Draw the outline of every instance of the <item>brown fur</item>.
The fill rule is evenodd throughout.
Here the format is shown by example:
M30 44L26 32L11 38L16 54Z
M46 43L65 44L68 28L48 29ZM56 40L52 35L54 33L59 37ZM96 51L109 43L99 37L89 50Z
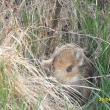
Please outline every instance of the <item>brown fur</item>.
M83 97L82 100L85 102L89 95L89 90L85 87L81 88L83 87L77 87L80 86L87 86L86 82L84 78L89 78L87 77L92 76L92 68L90 63L83 53L83 50L75 45L71 44L67 44L67 45L62 46L56 49L52 56L51 60L50 59L45 61L43 61L43 63L52 65L53 64L54 69L54 73L60 83L70 85L78 85L75 87L74 88L80 92ZM51 62L49 62L50 60Z

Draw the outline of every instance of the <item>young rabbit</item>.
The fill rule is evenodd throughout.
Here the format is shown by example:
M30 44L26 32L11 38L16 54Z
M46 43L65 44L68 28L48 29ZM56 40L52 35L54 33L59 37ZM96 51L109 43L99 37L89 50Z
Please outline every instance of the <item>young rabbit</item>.
M82 102L86 102L88 100L86 100L89 96L89 90L87 88L88 84L87 83L87 78L92 76L92 67L90 63L84 54L83 50L81 48L74 44L68 44L61 46L56 48L56 49L51 58L47 60L42 61L43 65L53 66L54 70L54 74L60 83L68 85L73 85L72 87L77 90L80 94L81 98L82 101L77 101L80 102L82 105ZM73 98L75 96L70 93L70 94Z

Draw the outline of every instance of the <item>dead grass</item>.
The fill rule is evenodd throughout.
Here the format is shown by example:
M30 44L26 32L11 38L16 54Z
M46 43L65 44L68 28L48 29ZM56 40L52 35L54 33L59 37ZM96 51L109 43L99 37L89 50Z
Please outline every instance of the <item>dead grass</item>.
M80 31L78 28L78 22L81 21L78 16L77 11L75 7L71 1L65 0L63 1L59 0L59 2L56 0L55 1L43 0L42 1L38 0L38 2L32 1L30 5L26 5L24 0L19 5L15 4L15 5L7 0L8 1L0 1L0 21L0 61L0 86L2 91L6 87L8 91L5 99L9 99L3 104L7 104L7 109L2 106L0 108L6 110L45 110L80 110L84 109L78 104L73 106L65 93L61 87L70 88L67 86L59 84L57 80L53 77L47 77L48 71L44 71L41 62L42 58L45 59L50 56L50 55L58 44L67 43L73 43L80 44L81 47L88 47L87 41L86 37L91 38L91 46L93 43L93 41L97 40L99 44L94 50L94 53L90 56L94 57L94 61L98 57L102 48L100 45L104 42L108 45L106 50L110 44L107 40L101 38L104 36L100 33L101 37L95 37L88 34L81 34L86 32L86 30ZM100 91L97 86L89 88L92 90ZM89 10L94 8L92 5ZM0 103L3 103L3 100L0 100ZM96 12L92 11L93 15ZM85 10L82 11L86 12Z
M20 50L23 50L21 49L17 50L18 45L22 44L20 40L18 39L13 39L12 34L10 34L11 36L10 40L8 39L7 43L3 43L5 45L0 47L0 62L2 63L3 60L3 67L1 67L1 77L5 74L8 78L7 84L10 86L7 86L11 89L15 96L15 100L18 104L19 103L18 99L21 98L26 103L26 107L27 109L34 108L38 102L39 102L39 107L38 105L36 106L40 109L39 110L53 109L62 110L67 107L65 107L65 102L64 100L68 99L65 95L60 89L59 85L55 78L52 77L48 78L45 73L44 74L40 67L37 67L30 63L30 61L26 58L24 58L23 54L21 54ZM68 105L70 109L71 108L74 107L68 101ZM9 41L10 43L12 39L13 41L13 43L9 45ZM57 94L61 95L64 98L59 97ZM26 43L24 49L27 48L27 44ZM6 42L7 38L3 40ZM11 104L11 101L8 102ZM22 38L24 38L23 35ZM53 102L51 101L52 99L53 101ZM55 83L50 83L53 82ZM4 69L4 73L3 71ZM11 97L10 95L9 97ZM40 103L39 101L40 100Z

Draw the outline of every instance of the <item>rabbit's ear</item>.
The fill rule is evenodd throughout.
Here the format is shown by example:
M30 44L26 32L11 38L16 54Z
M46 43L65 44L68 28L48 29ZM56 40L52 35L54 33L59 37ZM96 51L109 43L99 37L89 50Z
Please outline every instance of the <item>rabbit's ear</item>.
M53 62L53 58L46 60L44 60L40 63L44 66L51 66Z
M82 49L78 49L78 51L77 49L75 53L76 57L76 58L78 62L78 66L82 66L84 63L84 57L83 50Z

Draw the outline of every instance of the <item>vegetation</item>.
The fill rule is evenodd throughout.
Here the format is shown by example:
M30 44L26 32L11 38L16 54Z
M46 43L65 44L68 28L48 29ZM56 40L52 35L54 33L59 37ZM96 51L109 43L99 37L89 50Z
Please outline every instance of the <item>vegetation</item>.
M97 2L94 0L34 0L30 1L26 0L20 1L18 2L17 0L14 2L6 0L6 1L1 0L0 3L0 65L0 110L42 110L46 109L55 110L59 109L62 110L83 110L110 110L110 79L109 81L110 74L110 26L110 7L109 9L110 2L106 3L104 2L102 7L101 2ZM85 52L93 65L94 69L93 83L91 85L92 87L90 88L91 92L88 102L83 107L72 105L66 95L62 89L62 87L69 88L64 85L60 85L54 77L47 77L47 73L49 74L53 72L46 70L44 70L41 64L42 59L48 58L54 50L56 46L64 43L75 43L81 46L82 48L86 48Z

